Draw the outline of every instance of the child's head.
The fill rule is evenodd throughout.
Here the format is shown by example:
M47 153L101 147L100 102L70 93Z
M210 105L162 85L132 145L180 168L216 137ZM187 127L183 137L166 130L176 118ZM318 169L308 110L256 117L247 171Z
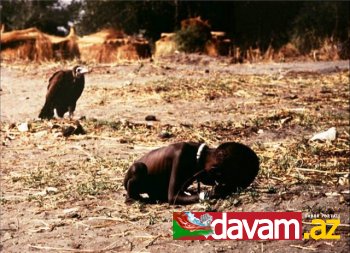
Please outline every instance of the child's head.
M234 142L229 142L221 144L215 151L214 155L216 162L212 172L215 176L215 179L219 184L226 185L233 189L241 188L245 188L249 186L253 181L258 174L259 166L259 160L257 156L253 150L246 146L242 144Z

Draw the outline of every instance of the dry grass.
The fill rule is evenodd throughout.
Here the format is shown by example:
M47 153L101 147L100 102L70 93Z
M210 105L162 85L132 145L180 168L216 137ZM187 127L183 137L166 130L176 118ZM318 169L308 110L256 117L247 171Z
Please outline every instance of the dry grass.
M323 170L329 170L330 175L336 172L346 172L348 139L348 114L341 110L346 108L348 87L345 83L347 76L347 72L319 76L316 81L314 75L308 75L291 74L279 79L272 76L246 76L217 79L217 77L194 80L188 79L177 79L166 81L153 82L140 86L130 86L109 90L103 89L105 95L101 101L105 101L107 96L114 97L127 97L131 95L135 98L147 96L169 103L176 100L215 100L225 97L233 97L249 99L257 97L254 105L256 112L252 108L251 114L240 121L221 121L213 120L198 124L184 123L179 125L157 122L150 123L121 120L112 121L108 120L87 119L80 121L88 135L74 136L65 139L61 133L61 128L72 123L37 121L29 122L30 131L26 133L20 133L16 127L2 123L2 130L5 134L4 145L10 141L9 136L17 136L26 143L41 143L50 147L59 145L63 142L80 142L90 139L104 139L131 146L137 145L158 146L164 143L182 141L204 141L212 145L232 140L245 140L254 136L258 137L260 132L285 132L281 137L282 141L272 142L268 144L257 141L252 143L254 148L261 158L262 164L262 174L283 178L287 176L294 177L299 180L298 176L307 173L309 178L313 172L305 172L296 168ZM67 189L78 194L94 195L120 187L120 183L113 181L110 173L118 174L119 179L133 160L129 158L118 158L113 161L84 152L82 147L77 144L73 148L87 157L75 164L52 162L29 171L26 175L16 176L13 180L34 188L56 187L69 184L75 190ZM319 99L322 100L322 105L332 111L320 112L316 98L310 96L296 97L291 98L298 108L277 109L260 111L257 107L263 108L281 99L289 100L285 90L278 88L282 83L293 87L297 85L310 89L321 86ZM308 143L307 138L313 133L331 126L335 126L338 130L338 139L333 143ZM59 172L68 166L72 175L61 178ZM167 141L158 136L163 132L169 132L172 137ZM295 138L289 138L287 132L293 133L294 137L299 130L306 132ZM67 178L77 181L79 185L72 184ZM250 86L249 90L243 89L244 84ZM96 88L86 92L97 93ZM57 152L63 152L57 147ZM336 107L340 111L333 111ZM52 152L53 157L57 156ZM42 135L42 139L37 138Z
M1 202L9 216L13 207L26 207L34 213L35 221L25 212L27 220L21 220L21 225L14 224L18 229L11 232L14 236L30 234L31 239L20 239L24 249L52 251L100 252L112 250L126 251L165 250L176 251L185 247L193 249L201 244L171 241L171 219L173 211L191 210L200 211L249 211L266 210L340 213L348 223L348 202L346 190L349 186L348 165L350 161L348 117L349 72L345 71L333 73L290 72L285 75L212 75L208 77L181 77L160 81L151 81L143 85L133 85L111 89L95 87L87 88L83 96L94 96L93 107L96 100L103 107L113 100L130 101L142 100L153 105L176 104L180 101L191 101L194 105L202 100L215 105L211 120L192 123L190 114L179 125L163 120L150 123L119 119L99 119L87 118L79 121L88 134L63 137L61 132L63 127L75 124L67 120L29 121L29 132L20 132L17 127L19 123L1 122L2 160L2 187ZM136 158L154 148L178 141L204 141L212 146L232 140L249 144L260 158L261 169L257 179L251 187L224 200L210 201L184 207L165 204L146 205L137 202L130 206L125 205L123 179L125 172ZM330 142L309 142L310 137L315 133L333 127L337 127L337 140ZM343 239L327 249L343 247L349 231L345 229L342 233ZM77 241L57 243L58 234L66 234ZM217 242L209 247L214 250L224 249L229 250L227 242ZM319 247L311 242L299 247ZM272 246L290 249L287 243ZM170 133L170 138L159 137L162 132ZM79 230L95 238L84 237ZM225 116L233 113L234 121ZM236 242L239 248L247 247ZM78 237L68 233L78 233Z

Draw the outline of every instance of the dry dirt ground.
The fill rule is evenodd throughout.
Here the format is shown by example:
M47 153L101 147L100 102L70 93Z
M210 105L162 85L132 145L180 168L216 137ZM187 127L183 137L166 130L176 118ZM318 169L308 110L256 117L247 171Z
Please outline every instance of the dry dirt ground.
M230 64L228 58L217 59L195 55L180 55L158 61L127 62L108 65L88 65L93 70L86 78L86 88L78 103L75 116L87 134L64 137L61 131L77 123L66 118L44 121L36 119L43 103L48 79L56 70L74 66L76 62L29 64L3 62L1 66L1 220L1 251L6 252L261 252L348 252L349 238L349 61L245 64ZM164 203L149 205L137 203L128 206L124 203L125 191L122 182L126 170L137 157L152 149L179 141L204 141L213 148L224 141L239 141L252 147L260 157L261 171L251 187L226 199L185 206L174 206ZM306 214L333 214L340 216L341 224L335 232L341 235L341 240L262 241L178 241L172 239L172 212L184 210L199 211L303 211L304 232L311 229ZM309 141L313 134L336 126L338 137L333 141ZM145 121L146 115L155 115L158 121Z

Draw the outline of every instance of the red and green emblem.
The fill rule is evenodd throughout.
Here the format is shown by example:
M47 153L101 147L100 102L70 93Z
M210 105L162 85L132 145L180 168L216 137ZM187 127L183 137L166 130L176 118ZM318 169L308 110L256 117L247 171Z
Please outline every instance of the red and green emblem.
M203 237L207 238L209 235L213 233L212 227L210 225L212 220L212 216L208 214L204 214L199 218L195 217L195 215L190 212L173 212L173 239L177 239L184 240L188 239L191 240L199 239L199 240Z

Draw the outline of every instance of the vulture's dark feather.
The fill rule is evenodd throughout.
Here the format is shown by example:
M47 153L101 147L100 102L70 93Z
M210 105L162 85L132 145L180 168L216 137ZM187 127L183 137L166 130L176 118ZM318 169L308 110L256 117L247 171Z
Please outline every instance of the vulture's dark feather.
M83 91L85 82L84 77L84 73L89 72L85 68L77 66L70 70L64 70L58 71L52 75L52 76L49 80L49 84L47 88L46 100L44 105L38 117L44 119L51 119L54 115L54 109L56 109L56 112L59 117L63 117L66 112L68 111L71 118L76 107L76 103Z

